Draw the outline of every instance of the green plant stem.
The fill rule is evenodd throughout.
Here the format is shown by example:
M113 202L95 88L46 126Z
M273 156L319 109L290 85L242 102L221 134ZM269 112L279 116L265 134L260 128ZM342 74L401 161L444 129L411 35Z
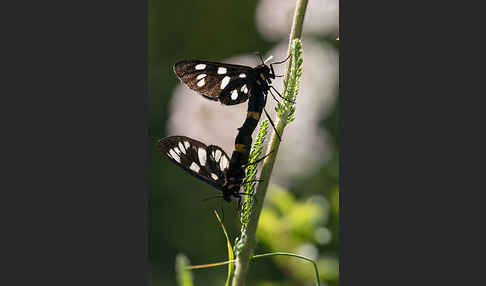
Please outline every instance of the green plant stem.
M238 252L235 265L235 274L233 278L232 286L244 286L248 272L250 260L254 251L256 243L256 231L258 222L262 209L264 200L269 183L270 178L278 151L280 143L280 141L274 132L270 149L273 151L265 161L263 167L261 177L265 180L259 183L256 191L254 203L249 218L246 232L242 233L241 242L241 246ZM290 35L288 54L290 53L293 40L301 38L304 18L308 0L297 0L293 22ZM276 127L277 131L282 137L284 129L287 124L287 116L282 116L279 120ZM284 89L282 94L286 94L287 85L291 69L290 60L287 64L287 71L284 80Z
M295 39L300 39L302 34L303 25L305 13L307 5L308 0L297 0L296 8L289 38L288 55L290 54L292 43ZM290 74L290 69L291 67L290 62L287 62L286 69L286 74L284 78L284 85L283 94L285 94L287 87L288 78Z

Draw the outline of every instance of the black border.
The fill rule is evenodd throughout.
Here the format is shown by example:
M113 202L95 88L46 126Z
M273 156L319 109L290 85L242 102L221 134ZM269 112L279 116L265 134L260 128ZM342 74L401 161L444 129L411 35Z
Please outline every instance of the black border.
M4 219L9 222L2 225L4 271L0 279L2 285L148 285L147 230L147 42L147 1L54 2L42 1L8 8L10 19L4 18L10 31L1 37L7 60L1 63L8 75L2 85L4 123L2 149L6 153L2 158L7 174L2 181Z
M467 54L455 49L463 42L454 38L457 29L447 25L460 25L457 19L438 22L438 18L458 15L457 11L445 11L446 7L441 6L440 11L425 4L399 4L395 2L355 2L343 9L344 1L340 1L340 267L340 285L443 285L460 284L469 279L471 272L464 273L461 264L467 265L468 259L453 257L459 253L469 253L460 248L470 243L460 243L458 236L464 235L468 241L471 237L463 234L463 223L473 217L458 219L461 213L460 207L471 208L469 197L461 194L466 188L461 188L470 178L460 178L460 172L451 171L458 168L467 168L469 164L455 162L453 156L470 148L455 143L464 138L456 136L461 127L460 118L462 95L456 91L466 88L468 82L455 89L450 86L459 80L450 76L454 72L451 57ZM344 68L347 75L343 84ZM454 98L452 106L446 106ZM462 112L471 112L466 107Z

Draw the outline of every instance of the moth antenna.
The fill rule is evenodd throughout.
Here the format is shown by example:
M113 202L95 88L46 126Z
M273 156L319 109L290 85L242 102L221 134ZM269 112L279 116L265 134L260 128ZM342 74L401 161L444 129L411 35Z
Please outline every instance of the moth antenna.
M276 64L280 64L284 63L290 58L291 54L289 54L286 59L282 60L284 61L276 62L275 62L270 65Z
M265 64L265 60L264 62L263 58L259 52L258 55L262 62L262 64Z
M263 62L264 64L272 59L273 59L273 55L271 55Z
M220 207L222 215L222 222L224 222L224 211L222 203L222 201L220 201Z

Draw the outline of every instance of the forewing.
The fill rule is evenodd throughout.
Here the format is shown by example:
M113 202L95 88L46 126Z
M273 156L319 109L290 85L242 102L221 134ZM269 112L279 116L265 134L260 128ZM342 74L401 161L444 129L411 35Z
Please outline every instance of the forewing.
M213 145L208 147L203 143L185 136L170 136L159 140L157 146L159 151L168 159L192 175L219 189L221 189L225 182L225 161L229 161L228 157L221 148ZM222 156L216 156L221 152Z
M200 93L207 98L213 100L217 100L226 105L232 105L247 101L249 94L249 87L247 83L249 77L248 74L252 71L251 67L246 66L229 64L196 60L186 60L178 62L174 66L174 71L181 81L190 88Z
M238 78L237 79L231 80L227 86L221 92L219 96L220 102L226 105L231 105L238 104L244 102L249 98L250 92L250 88L248 84L246 79Z

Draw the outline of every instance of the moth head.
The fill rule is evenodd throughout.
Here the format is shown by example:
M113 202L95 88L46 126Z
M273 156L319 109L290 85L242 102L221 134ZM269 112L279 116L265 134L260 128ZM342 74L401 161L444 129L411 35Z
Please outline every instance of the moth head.
M258 75L262 80L267 81L270 85L271 83L271 79L275 79L275 75L273 71L273 66L272 69L267 65L263 64L260 65L255 68L255 69Z
M239 192L241 184L237 184L229 183L226 188L226 191L223 191L223 199L229 202L231 201L231 196L240 198Z

